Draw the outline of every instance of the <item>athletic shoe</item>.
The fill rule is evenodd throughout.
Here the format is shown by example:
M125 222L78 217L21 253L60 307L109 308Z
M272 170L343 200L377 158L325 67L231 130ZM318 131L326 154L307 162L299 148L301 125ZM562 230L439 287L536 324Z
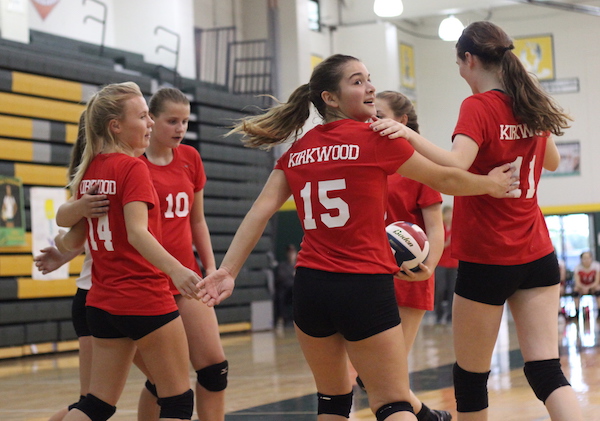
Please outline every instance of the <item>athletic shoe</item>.
M452 420L452 416L450 412L441 410L431 410L431 413L435 416L437 421L448 421Z

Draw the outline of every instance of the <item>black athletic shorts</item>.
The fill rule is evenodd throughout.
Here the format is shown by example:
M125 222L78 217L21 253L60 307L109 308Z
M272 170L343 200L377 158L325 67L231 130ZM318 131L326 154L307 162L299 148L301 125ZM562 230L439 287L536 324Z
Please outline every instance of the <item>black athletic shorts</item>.
M455 293L460 296L478 302L493 305L504 305L507 299L520 289L527 289L557 285L560 281L560 272L555 252L529 263L518 265L489 265L459 261Z
M137 340L165 325L179 316L178 310L163 315L151 316L127 315L113 315L105 311L95 307L87 306L87 313L88 325L93 336L97 338L113 339L120 338L129 338L133 340Z
M335 273L299 267L296 272L293 290L294 321L300 330L311 337L327 337L339 332L348 341L362 340L396 326L401 322L394 291L393 275L378 274L372 275L362 274Z
M78 288L72 302L72 321L77 337L91 336L90 330L88 326L87 317L86 299L88 291L89 290Z

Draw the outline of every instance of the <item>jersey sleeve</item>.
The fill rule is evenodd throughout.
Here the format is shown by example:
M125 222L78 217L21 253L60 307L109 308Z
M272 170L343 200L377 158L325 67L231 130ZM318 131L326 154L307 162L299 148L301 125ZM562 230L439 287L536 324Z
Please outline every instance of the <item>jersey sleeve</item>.
M390 139L386 137L382 138L379 134L373 132L373 141L377 142L376 155L379 163L385 172L389 175L397 171L399 167L403 165L413 154L415 150L411 144L404 138Z
M123 181L119 184L123 187L122 198L122 202L123 206L129 203L137 201L146 202L151 209L156 205L155 200L155 193L151 175L147 166L142 160L137 159L133 159L123 164L122 175Z
M477 98L469 97L465 99L461 105L458 119L452 138L459 134L465 135L472 139L481 147L487 137L484 128L488 127L486 114L488 113L484 108L482 102Z
M421 184L419 194L417 200L418 207L422 209L443 202L442 197L440 193L433 189L421 183L418 184Z

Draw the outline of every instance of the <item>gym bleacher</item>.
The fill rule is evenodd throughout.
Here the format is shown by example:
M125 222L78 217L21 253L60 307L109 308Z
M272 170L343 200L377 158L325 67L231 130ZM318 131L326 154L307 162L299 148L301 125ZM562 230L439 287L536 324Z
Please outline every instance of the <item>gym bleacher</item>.
M114 49L103 49L100 56L99 46L31 30L31 44L23 44L0 39L0 175L21 178L23 185L25 208L26 245L0 248L0 359L38 353L77 349L76 336L71 323L71 297L76 291L75 281L82 265L83 256L79 256L70 265L69 279L36 282L31 275L33 262L29 192L30 187L64 187L67 180L67 169L71 147L76 138L78 120L87 100L101 85L134 80L148 97L159 87L174 81L191 98L192 112L189 130L184 142L197 148L202 156L208 179L205 189L205 210L217 263L221 261L239 224L258 194L272 167L274 157L268 152L244 148L238 136L223 137L234 120L256 111L265 102L250 95L237 95L209 84L174 76L163 67L144 62L142 55ZM239 277L234 295L216 310L222 332L246 330L252 327L252 303L269 301L268 280L274 228L269 225Z

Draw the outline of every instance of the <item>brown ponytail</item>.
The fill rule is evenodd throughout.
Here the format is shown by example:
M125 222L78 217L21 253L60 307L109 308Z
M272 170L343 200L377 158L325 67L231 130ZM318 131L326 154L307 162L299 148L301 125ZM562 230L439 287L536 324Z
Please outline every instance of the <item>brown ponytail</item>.
M303 127L310 114L310 104L312 103L322 118L326 120L331 113L321 97L322 92L327 91L334 93L338 93L344 65L351 60L358 61L355 57L336 54L319 63L314 69L308 84L301 85L291 95L287 103L280 103L269 109L265 114L243 118L238 123L227 135L238 133L244 133L243 143L248 147L269 149L275 145L283 142L290 138L294 141L301 135Z
M511 51L514 47L512 40L501 28L489 21L472 22L463 32L456 45L457 55L461 60L465 60L465 53L469 52L473 55L477 55L486 68L498 67L506 94L513 99L512 109L516 118L534 131L548 131L558 136L563 134L563 129L568 128L571 119L549 94L543 90L534 75L529 74L517 56Z

